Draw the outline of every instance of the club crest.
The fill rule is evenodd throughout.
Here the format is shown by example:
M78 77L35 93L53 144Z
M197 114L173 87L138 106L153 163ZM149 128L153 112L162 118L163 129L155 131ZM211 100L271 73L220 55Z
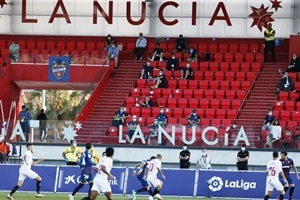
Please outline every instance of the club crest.
M57 80L60 80L65 74L67 70L67 63L63 60L55 60L51 63L52 71L52 72L54 76Z

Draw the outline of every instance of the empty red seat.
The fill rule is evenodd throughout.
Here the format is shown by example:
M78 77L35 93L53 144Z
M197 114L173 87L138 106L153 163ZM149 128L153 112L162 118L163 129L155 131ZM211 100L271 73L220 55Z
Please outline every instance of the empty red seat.
M240 44L239 47L239 52L246 53L247 53L249 49L249 45L247 44Z
M236 72L236 80L239 81L244 81L245 79L245 72Z
M224 99L221 104L221 108L224 109L230 109L231 107L231 101L227 99Z
M176 119L178 118L168 118L168 124L171 125L176 125L178 120Z
M201 99L199 102L199 107L204 109L209 108L209 100L205 99Z
M219 109L220 107L220 100L214 100L216 99L212 100L211 99L210 106L211 104L211 108L215 109Z
M289 102L285 102L285 110L294 111L295 109L295 102L287 101Z
M164 89L166 88L162 89L162 97L167 98L173 97L172 96L172 89Z
M183 90L179 89L175 89L177 90L173 90L173 98L182 98L182 96Z
M222 62L223 60L223 54L221 53L215 53L214 56L214 61L217 62Z
M168 99L168 107L172 108L176 108L177 106L177 99L173 98L169 98L171 99Z
M232 53L226 53L224 56L224 61L227 62L233 62L234 54Z
M200 99L203 98L203 90L197 89L199 90L194 90L194 98Z
M286 129L289 130L295 130L298 126L298 122L296 121L289 121L288 120Z
M241 70L245 72L249 72L250 70L250 63L241 63Z
M0 40L0 49L5 49L6 47L6 40Z
M95 42L87 42L86 47L87 50L91 51L95 50Z
M129 51L133 51L136 45L135 43L131 42L130 42L126 44L126 49Z
M132 107L130 110L130 114L131 116L136 115L138 117L142 115L140 115L141 113L141 108L139 107Z
M183 112L183 110L181 109L174 109L173 113L173 117L178 118L182 118Z
M36 42L34 41L28 41L26 45L27 47L27 49L35 49L36 47Z
M179 80L178 83L178 88L183 89L187 89L188 83L188 81L186 80Z
M251 87L251 82L249 81L245 81L241 82L241 89L244 90L249 90Z
M218 48L218 44L209 44L208 47L208 51L211 52L217 52Z
M109 136L116 136L120 133L117 132L119 132L117 127L111 126L108 128L108 132Z
M219 90L215 91L215 98L218 99L224 99L225 95L225 91L223 90Z
M205 117L211 119L215 118L215 110L209 109L208 108L205 112Z
M189 83L188 84L190 89L197 89L198 87L198 83L199 85L198 80L189 80Z
M101 51L105 48L105 43L103 42L96 42L96 50Z
M164 74L165 75L167 80L170 80L172 77L172 71L165 71ZM153 72L153 76L156 77L158 77L156 76L160 73L156 70L154 71Z
M183 117L187 118L192 112L194 109L195 108L187 108L183 110ZM199 114L199 113L198 112L198 114Z
M196 49L200 52L207 52L207 44L200 43L198 46L198 49Z
M85 50L85 42L80 41L76 43L76 49L81 51Z
M292 120L296 121L300 121L300 112L296 111L293 111L291 114L291 116Z
M221 83L223 84L220 84L220 89L223 90L229 90L230 88L230 81L222 81Z
M36 55L40 54L40 50L38 49L32 49L31 52L32 55Z
M227 113L227 118L230 119L234 119L236 116L236 110L228 110Z
M203 72L201 71L195 71L194 74L194 79L199 80L203 80Z
M71 41L67 42L67 49L70 50L74 50L76 46L75 42Z
M210 89L217 90L218 90L220 86L220 82L218 81L210 81Z
M64 50L66 48L66 44L65 41L58 41L56 44L56 48L59 50Z
M205 93L205 98L208 99L213 99L214 97L214 90L206 90Z
M256 72L260 71L261 67L261 63L252 63L251 66L251 71Z
M169 80L168 83L168 87L172 89L176 89L177 87L177 80Z
M236 72L236 71L240 71L240 63L238 62L233 62L235 63L231 63L231 68L230 66L231 70L231 71Z
M88 50L85 50L81 51L80 55L83 57L89 57L90 56L90 52Z
M229 81L234 81L235 79L235 72L228 71L227 73L226 71L225 78L228 82Z
M229 71L229 63L227 62L223 62L221 63L220 64L220 70L223 71Z
M248 53L246 54L245 55L245 61L248 62L254 62L254 54L252 53Z
M226 98L229 99L235 99L236 97L236 91L232 90L227 90L226 93Z
M74 50L70 52L72 53L70 55L73 57L79 57L80 55L79 51L78 50ZM62 53L62 55L63 55L63 54Z
M289 100L289 93L284 91L280 91L279 94L279 100L283 100L284 101Z
M204 127L206 127L210 125L210 119L201 119L200 124ZM208 138L207 134L206 137ZM200 117L201 117L201 116L200 115Z
M230 119L223 119L222 122L223 127L226 127L231 126L232 122L232 120Z
M244 60L244 54L240 53L236 53L235 56L235 62L243 62Z
M240 99L241 100L245 98L246 97L246 93L248 93L244 90L240 90L236 92L237 99Z
M58 50L52 50L50 54L53 56L59 56L60 55L60 51Z
M199 103L198 99L192 98L194 99L190 99L189 102L189 106L187 107L193 108L197 108L199 104Z
M208 89L209 87L209 81L205 80L201 80L203 81L199 81L199 88L202 89Z
M144 79L138 79L137 82L137 87L140 88L145 88L146 86L146 80Z
M138 88L132 88L131 91L131 96L133 97L137 97L141 96L140 89Z
M130 106L129 107L135 106L135 98L133 97L127 97L125 101L126 106Z
M141 88L140 91L141 96L148 96L150 92L150 88Z
M25 49L26 47L26 42L22 40L20 40L16 42L19 46L20 49Z
M151 109L149 108L141 108L141 114L143 115L141 115L144 119L144 117L148 117L152 116L151 111Z
M291 116L291 115L290 111L281 111L280 115L280 119L283 120L290 120Z
M238 81L232 81L231 84L231 89L234 90L240 90L240 82Z
M262 53L258 53L257 55L256 53L255 60L256 62L261 63L264 61L264 55Z
M217 109L216 112L216 118L221 119L226 119L226 110L224 109Z
M230 52L234 53L238 51L238 45L236 44L230 44L229 47L229 52Z
M274 110L283 110L284 106L284 103L281 103L279 100L278 102L274 102L273 109Z
M214 72L208 71L206 72L204 72L204 80L214 80Z
M249 52L251 52L255 53L259 52L259 48L258 44L250 44L249 47Z
M159 103L161 107L167 107L167 99L165 98L158 98Z
M247 72L246 75L246 79L249 81L254 81L256 76L256 72Z
M220 52L224 53L228 51L228 45L226 44L219 44L219 52Z
M241 105L241 101L239 100L232 100L232 109L239 109Z
M191 89L187 89L183 91L183 97L185 98L189 98L190 100L193 96L193 90Z
M49 50L52 50L56 48L55 46L55 42L53 41L48 41L47 44L46 48ZM39 43L38 42L38 44L39 44Z
M152 110L152 117L156 118L158 114L159 116L160 112L161 108L155 107L153 107Z
M94 58L99 58L99 51L91 51L91 57Z
M218 71L216 72L215 73L215 80L223 81L224 80L224 76L225 72Z
M210 64L210 71L218 71L219 69L219 63L217 62L213 62L211 63Z

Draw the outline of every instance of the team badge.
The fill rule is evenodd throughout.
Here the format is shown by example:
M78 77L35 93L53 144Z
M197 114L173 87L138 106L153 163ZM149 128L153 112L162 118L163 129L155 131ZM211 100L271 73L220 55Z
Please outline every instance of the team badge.
M65 74L67 70L67 63L63 60L55 60L51 63L52 71L52 72L54 76L57 80L60 80Z

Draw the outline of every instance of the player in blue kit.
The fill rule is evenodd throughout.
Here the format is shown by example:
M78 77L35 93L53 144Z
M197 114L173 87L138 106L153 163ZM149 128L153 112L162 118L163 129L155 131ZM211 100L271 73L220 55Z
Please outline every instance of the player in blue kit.
M293 166L296 176L297 180L299 180L299 177L296 166L294 164L293 160L287 156L288 154L288 153L284 151L282 152L281 153L281 157L280 161L282 165L282 169L285 176L287 180L287 183L284 183L282 179L280 179L281 182L284 187L284 191L286 192L289 188L289 200L292 200L292 198L294 191L295 185L293 180L290 175L290 170Z
M90 187L89 190L89 196L93 185L93 181L94 177L93 172L93 166L94 166L98 163L94 163L92 160L93 158L91 154L92 146L92 144L90 143L86 143L86 148L85 152L82 153L80 159L79 158L78 165L80 166L81 170L80 182L78 186L74 189L73 193L69 195L69 199L72 200L74 200L74 197L77 192L83 187L86 182L88 182Z
M153 156L150 159L146 160L142 161L144 162L138 163L135 167L135 168L133 172L133 176L137 175L138 180L141 182L142 186L143 187L137 190L138 191L133 190L132 192L135 199L135 194L143 192L148 191L151 197L152 192L151 189L151 187L147 180L144 179L144 174L148 164L150 161L156 158L157 157ZM136 170L139 168L139 171Z

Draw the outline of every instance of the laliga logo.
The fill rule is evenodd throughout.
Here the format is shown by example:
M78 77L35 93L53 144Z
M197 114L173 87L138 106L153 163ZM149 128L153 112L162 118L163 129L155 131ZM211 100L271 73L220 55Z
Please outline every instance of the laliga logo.
M207 179L207 183L210 190L214 192L222 190L223 184L225 188L233 188L247 190L251 189L255 189L256 187L256 182L247 182L243 180L239 180L233 181L225 180L225 186L221 177L220 177L215 176L208 180Z

